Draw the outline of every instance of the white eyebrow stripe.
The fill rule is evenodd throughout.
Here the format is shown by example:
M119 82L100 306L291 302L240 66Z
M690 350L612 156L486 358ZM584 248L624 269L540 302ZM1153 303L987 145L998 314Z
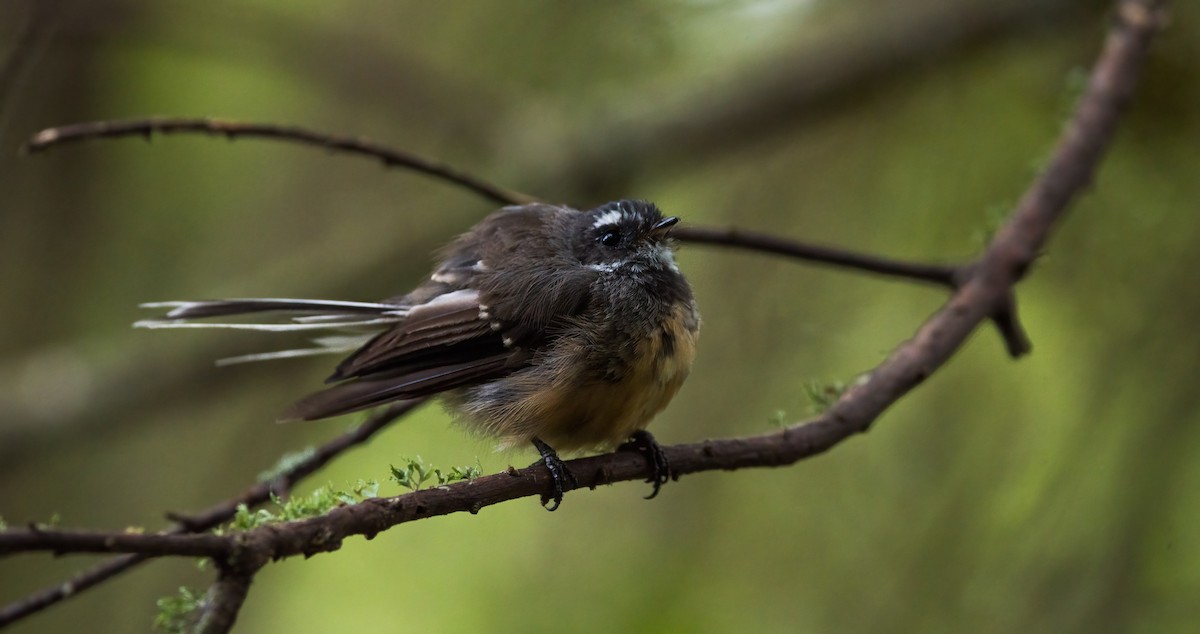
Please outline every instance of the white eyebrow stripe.
M606 211L596 218L591 228L599 228L606 225L611 225L619 223L624 213L619 209L615 209Z

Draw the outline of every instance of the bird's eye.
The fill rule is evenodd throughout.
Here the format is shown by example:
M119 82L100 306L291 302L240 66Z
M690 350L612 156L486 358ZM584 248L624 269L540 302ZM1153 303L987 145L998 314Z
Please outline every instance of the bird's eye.
M621 235L619 231L615 229L610 229L605 231L599 236L598 240L604 247L615 247L619 245L621 240Z

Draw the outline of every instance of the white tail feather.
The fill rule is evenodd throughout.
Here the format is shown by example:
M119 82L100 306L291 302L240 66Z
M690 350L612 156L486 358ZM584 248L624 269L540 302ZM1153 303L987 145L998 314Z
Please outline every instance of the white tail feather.
M188 328L231 329L274 332L307 331L392 324L403 321L404 317L400 315L396 315L352 321L305 323L271 324L241 323L217 323L195 322L165 319L151 319L138 321L133 324L133 328L158 329Z
M163 308L180 309L187 309L219 303L240 302L252 302L264 304L302 304L313 307L315 309L319 307L375 309L385 311L397 309L397 305L371 302L362 302L331 300L320 300L277 298L235 298L222 300L180 301L167 301L153 302L138 304L142 308L150 308L159 309Z

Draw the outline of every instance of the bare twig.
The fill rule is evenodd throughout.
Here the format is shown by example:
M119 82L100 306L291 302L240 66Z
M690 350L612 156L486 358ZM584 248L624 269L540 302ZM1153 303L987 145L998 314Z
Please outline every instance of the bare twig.
M366 139L318 133L301 127L270 124L241 122L210 118L156 118L88 122L46 129L36 134L21 149L32 154L52 146L95 138L138 136L150 140L154 134L193 133L221 136L231 139L240 137L263 138L300 143L377 159L387 167L400 166L464 188L501 204L521 204L535 201L532 197L485 182L446 164L411 153L383 146Z
M108 553L135 553L153 556L174 555L189 557L210 557L222 560L233 552L228 539L212 534L173 534L109 533L48 529L32 526L27 530L10 530L0 534L0 556L29 551L49 551L58 554L77 552Z
M115 121L95 121L45 129L35 134L22 149L31 153L43 151L59 145L95 138L142 136L148 139L155 133L195 133L231 137L250 136L295 142L380 159L388 166L412 169L464 187L492 201L504 204L523 204L539 200L533 196L509 190L472 175L454 170L431 159L358 139L327 134L296 126L282 126L207 118L193 119L150 118ZM900 278L932 283L950 287L955 285L957 267L933 264L910 263L861 254L833 247L809 244L768 234L729 228L679 227L672 234L687 242L737 247Z
M213 119L180 119L152 118L117 121L96 121L46 129L34 135L24 146L25 151L38 152L61 144L96 138L143 136L148 139L155 133L196 133L229 137L252 136L289 141L382 159L386 165L413 169L462 186L491 200L506 204L520 204L535 201L534 197L506 189L474 176L455 170L425 157L360 140L317 132L296 126L284 126ZM695 243L736 247L892 277L936 284L954 289L965 276L963 268L944 265L903 262L826 246L807 244L778 236L730 228L681 227L673 233L679 239ZM1028 352L1030 347L1012 302L999 308L994 318L1011 356L1018 357Z
M287 491L302 479L313 473L345 451L365 442L391 422L405 415L424 401L418 400L398 403L371 416L356 428L323 445L276 477L271 483L257 483L241 494L194 515L184 517L175 514L180 524L167 533L178 534L208 530L232 518L238 506L242 504L252 507L268 501L271 493ZM80 573L68 580L0 608L0 628L38 612L137 566L150 558L144 554L121 555Z
M781 255L791 258L899 278L924 282L951 288L955 287L958 267L946 265L914 263L857 253L839 248L804 243L771 234L744 230L732 227L724 229L688 226L682 226L672 230L672 236L689 243L734 247L752 251Z
M812 262L885 276L927 283L955 289L971 277L974 264L956 266L907 262L825 246L802 243L770 234L747 231L735 228L720 229L700 227L681 227L673 231L674 236L686 242L733 247L747 250L774 254ZM1014 295L999 307L991 317L999 332L1011 357L1016 358L1028 353L1033 347L1020 323Z

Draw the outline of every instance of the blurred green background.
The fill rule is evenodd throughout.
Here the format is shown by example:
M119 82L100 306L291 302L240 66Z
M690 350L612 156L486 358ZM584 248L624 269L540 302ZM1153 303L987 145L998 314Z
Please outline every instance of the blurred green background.
M1096 56L1111 14L1110 2L1026 0L484 2L1 0L0 13L0 337L0 515L12 525L59 515L64 525L105 529L164 526L163 511L194 511L242 490L282 455L342 433L357 417L304 425L273 425L274 414L327 375L332 358L214 369L212 358L274 348L268 337L248 333L131 331L141 301L237 296L293 296L372 300L405 291L426 273L432 251L494 208L464 191L365 161L277 143L184 137L90 142L24 158L15 149L35 130L76 121L163 114L280 122L370 138L447 161L507 186L581 207L621 197L647 197L691 224L740 226L902 258L956 262L973 256L997 214L1010 208L1046 156L1071 104L1078 75ZM1012 363L994 332L982 330L947 367L889 412L869 434L792 468L691 475L644 503L645 484L570 494L559 512L546 514L533 499L402 526L369 541L351 538L339 552L270 566L257 578L237 631L587 631L676 632L783 631L1186 632L1200 621L1200 349L1196 272L1200 265L1200 6L1177 1L1171 29L1156 42L1138 97L1093 188L1061 228L1019 295L1035 353ZM651 429L666 443L758 433L810 415L805 382L847 380L874 365L945 299L941 291L760 256L685 246L680 255L706 320L693 378ZM147 631L159 598L182 585L204 588L213 574L176 560L154 562L11 628L13 632ZM386 477L389 464L417 455L440 467L480 462L487 473L533 461L532 452L502 454L454 429L438 407L426 407L299 487ZM24 555L0 561L0 601L8 603L95 560Z

